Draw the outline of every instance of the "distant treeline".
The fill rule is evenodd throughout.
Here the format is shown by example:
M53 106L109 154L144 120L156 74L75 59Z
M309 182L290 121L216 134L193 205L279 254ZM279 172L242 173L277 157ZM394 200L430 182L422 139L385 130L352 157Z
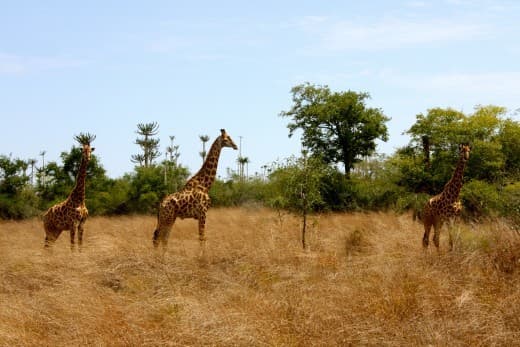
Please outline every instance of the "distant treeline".
M216 180L211 189L212 206L238 206L246 204L260 204L279 209L298 210L302 201L308 202L312 211L394 210L400 212L411 210L418 211L430 195L439 193L452 174L458 158L459 143L471 143L472 150L464 175L465 182L461 194L465 218L506 217L518 226L520 221L520 123L507 115L507 110L497 106L478 106L470 115L451 109L435 108L417 116L416 121L407 132L411 139L408 145L398 149L391 156L377 155L374 142L377 138L385 140L387 118L376 112L366 112L353 123L354 115L340 112L338 117L347 121L351 133L346 132L304 135L302 140L305 150L301 155L264 166L264 172L247 177L241 169L238 173L228 169L228 177ZM146 162L135 155L136 169L120 178L109 178L95 154L89 164L86 193L86 203L91 215L154 214L161 198L179 189L190 175L187 168L178 163L178 146L174 146L172 137L170 156L158 164L152 159ZM76 146L61 154L61 163L51 162L39 167L34 160L23 160L0 155L0 219L18 219L36 216L53 204L66 198L73 187L81 158L81 150ZM322 112L331 112L326 108L295 109L281 113L294 118L290 125L291 131L300 126L306 132L303 124L310 124L295 115L319 118ZM328 95L322 96L318 104L337 103L338 95L352 98L351 92L334 94L329 91ZM365 107L362 96L368 95L354 93L354 103L361 104L361 111L374 111ZM364 127L379 130L363 143ZM353 153L349 153L349 147L342 145L341 135L349 137ZM314 88L314 92L328 91L326 87L319 88L303 84L301 88ZM333 117L319 119L324 124L337 122ZM296 100L297 105L311 107L314 103ZM303 96L303 90L294 88L293 94ZM362 139L357 142L353 141L356 136ZM322 143L328 138L331 143Z

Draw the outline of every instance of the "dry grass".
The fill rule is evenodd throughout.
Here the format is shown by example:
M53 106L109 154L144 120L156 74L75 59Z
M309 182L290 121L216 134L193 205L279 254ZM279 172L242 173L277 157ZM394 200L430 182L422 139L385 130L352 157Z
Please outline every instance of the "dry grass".
M300 250L298 221L286 215L281 223L274 211L252 209L211 209L208 218L206 253L200 257L195 220L181 220L175 225L167 252L154 252L150 243L155 220L151 217L91 218L86 225L84 252L70 252L68 233L62 235L51 252L43 250L43 230L39 220L0 223L0 345L4 346L166 346L170 345L261 346L355 345L392 346L460 346L511 346L520 344L520 241L518 235L499 223L456 227L456 250L448 253L446 229L441 236L441 251L423 251L421 245L422 229L409 215L377 214L335 214L316 217L309 233L310 252Z

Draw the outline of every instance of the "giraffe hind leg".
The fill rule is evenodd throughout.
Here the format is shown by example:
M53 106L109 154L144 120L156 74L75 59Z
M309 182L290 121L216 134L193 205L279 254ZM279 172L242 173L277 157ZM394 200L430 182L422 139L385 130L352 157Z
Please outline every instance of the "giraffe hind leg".
M432 224L427 221L425 221L424 224L424 233L423 237L422 242L424 248L427 248L429 244L429 236L432 225Z
M78 226L78 242L79 250L81 250L83 241L84 225L86 218L85 218L81 220Z
M174 217L172 221L168 221L168 223L163 223L165 222L158 221L158 225L154 231L152 241L155 248L156 248L161 244L165 249L167 246L169 235L175 221L176 217Z
M439 248L439 244L440 234L442 226L442 222L435 222L434 225L434 235L433 240L435 245L438 250Z
M49 248L56 241L59 236L61 232L61 231L55 228L45 225L45 239L44 246L45 248Z

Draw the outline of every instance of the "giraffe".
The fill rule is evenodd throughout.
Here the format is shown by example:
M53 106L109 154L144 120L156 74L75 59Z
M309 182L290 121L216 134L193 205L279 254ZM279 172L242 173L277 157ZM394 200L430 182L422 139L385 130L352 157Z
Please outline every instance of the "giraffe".
M165 197L160 204L157 217L157 225L153 235L153 245L157 247L160 241L165 249L166 248L170 232L177 217L182 219L187 218L192 218L198 220L199 240L202 246L205 240L205 228L206 214L210 204L209 190L215 179L219 157L223 147L230 147L237 151L236 145L224 129L221 129L221 134L213 143L200 170L191 178L187 182L181 190Z
M428 248L430 231L432 226L434 227L434 235L433 240L436 247L439 248L439 241L440 231L444 222L448 221L450 225L453 224L454 219L458 217L462 209L462 205L459 199L459 194L463 184L463 173L470 154L471 148L469 144L460 144L459 149L460 157L454 172L451 178L446 184L442 192L430 198L424 207L422 215L424 229L424 233L422 242L424 248ZM449 238L450 249L453 248L452 236L450 231Z
M45 243L46 248L55 242L63 230L70 230L70 234L71 250L73 250L75 245L75 238L76 230L78 233L78 243L80 248L82 246L83 234L83 226L88 216L88 210L85 204L85 182L88 164L91 159L91 154L94 149L89 144L95 139L95 135L81 133L79 136L74 137L82 146L82 160L77 174L75 186L67 198L67 199L51 207L44 213L43 218L44 229L46 234Z

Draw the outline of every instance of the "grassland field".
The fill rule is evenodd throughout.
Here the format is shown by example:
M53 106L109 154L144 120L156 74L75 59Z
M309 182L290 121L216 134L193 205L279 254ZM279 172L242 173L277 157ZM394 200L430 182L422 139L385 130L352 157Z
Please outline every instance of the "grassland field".
M43 249L44 233L40 219L0 222L0 346L520 346L520 236L503 221L457 225L451 230L455 239L455 249L448 252L447 229L442 229L440 250L421 248L422 227L407 214L377 213L324 214L311 217L308 232L309 249L303 252L300 241L300 218L261 208L210 208L207 221L207 245L201 255L196 220L177 220L166 251L153 250L151 239L156 219L151 216L92 217L86 223L83 250L70 251L68 231L63 233L51 250Z

